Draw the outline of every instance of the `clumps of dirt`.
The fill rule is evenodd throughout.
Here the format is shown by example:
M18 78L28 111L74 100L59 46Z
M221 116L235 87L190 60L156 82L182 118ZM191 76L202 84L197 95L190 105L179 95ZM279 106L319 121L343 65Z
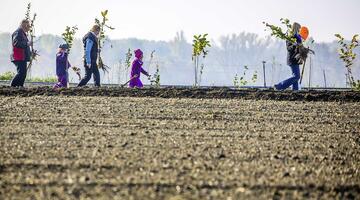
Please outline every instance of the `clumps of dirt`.
M153 88L135 89L115 87L110 87L92 88L88 87L82 88L74 88L55 90L47 86L24 88L14 88L6 86L0 86L0 96L21 96L25 97L36 96L55 96L59 95L70 96L98 96L121 97L149 97L172 98L183 98L206 99L236 99L259 100L297 101L324 101L331 102L335 101L350 102L360 102L360 92L352 91L299 91L295 92L291 91L283 91L283 92L271 90L251 89L245 89L237 90L229 88L222 88L218 87L214 88L177 88L173 87L161 88Z
M57 96L38 96L26 97L16 96L0 96L0 199L173 199L352 199L357 199L360 195L360 146L358 142L360 137L360 104L356 102L305 102L228 99L154 98L67 96L57 94L46 88L32 88L28 92L50 94ZM174 90L126 90L135 95L171 95ZM92 95L102 92L107 95L113 94L119 95L116 89L102 89L81 89ZM175 90L184 92L188 96L204 96L208 91ZM70 92L76 89L71 89L58 92ZM228 98L225 89L222 94ZM218 95L221 91L211 91Z

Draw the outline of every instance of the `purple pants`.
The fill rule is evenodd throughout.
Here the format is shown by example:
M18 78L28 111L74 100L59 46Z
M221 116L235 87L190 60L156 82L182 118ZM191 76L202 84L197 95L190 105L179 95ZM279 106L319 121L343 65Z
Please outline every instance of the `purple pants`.
M140 78L136 78L132 80L131 80L129 84L130 89L131 88L136 88L134 87L138 88L142 88L143 86L142 82L141 82Z
M67 75L61 75L63 76L58 76L58 84L57 82L54 86L54 89L59 88L67 88L67 83L68 83L67 79Z

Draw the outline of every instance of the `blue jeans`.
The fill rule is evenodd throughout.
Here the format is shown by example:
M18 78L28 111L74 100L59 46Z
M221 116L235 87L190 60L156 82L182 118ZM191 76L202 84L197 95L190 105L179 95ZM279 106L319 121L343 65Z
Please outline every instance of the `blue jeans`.
M295 91L299 90L299 83L298 83L300 79L300 69L299 65L292 65L291 67L290 65L293 75L292 77L279 83L274 87L279 90L284 90L291 86L292 84L292 89Z

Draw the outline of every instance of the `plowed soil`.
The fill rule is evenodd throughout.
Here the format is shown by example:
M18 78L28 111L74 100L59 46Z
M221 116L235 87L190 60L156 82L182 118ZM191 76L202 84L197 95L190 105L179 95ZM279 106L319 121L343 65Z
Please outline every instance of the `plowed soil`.
M172 88L135 90L115 88L89 88L54 91L48 87L38 87L27 89L13 89L2 86L0 90L0 199L197 199L360 199L360 115L359 92L283 92L251 90L207 89L176 89Z

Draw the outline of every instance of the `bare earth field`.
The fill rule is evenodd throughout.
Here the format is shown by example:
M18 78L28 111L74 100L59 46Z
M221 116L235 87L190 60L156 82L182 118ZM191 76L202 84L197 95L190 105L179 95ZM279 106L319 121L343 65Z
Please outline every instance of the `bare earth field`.
M124 89L122 94L114 89L104 89L96 92L92 89L75 90L75 89L53 92L49 89L40 88L21 90L2 87L0 91L0 199L167 199L171 200L196 199L360 199L360 112L359 93L336 93L339 97L320 92L321 98L314 93L268 93L268 98L242 93L226 94L209 91L180 91L180 95L176 96L174 91L144 90L136 92ZM215 93L221 95L217 99Z

